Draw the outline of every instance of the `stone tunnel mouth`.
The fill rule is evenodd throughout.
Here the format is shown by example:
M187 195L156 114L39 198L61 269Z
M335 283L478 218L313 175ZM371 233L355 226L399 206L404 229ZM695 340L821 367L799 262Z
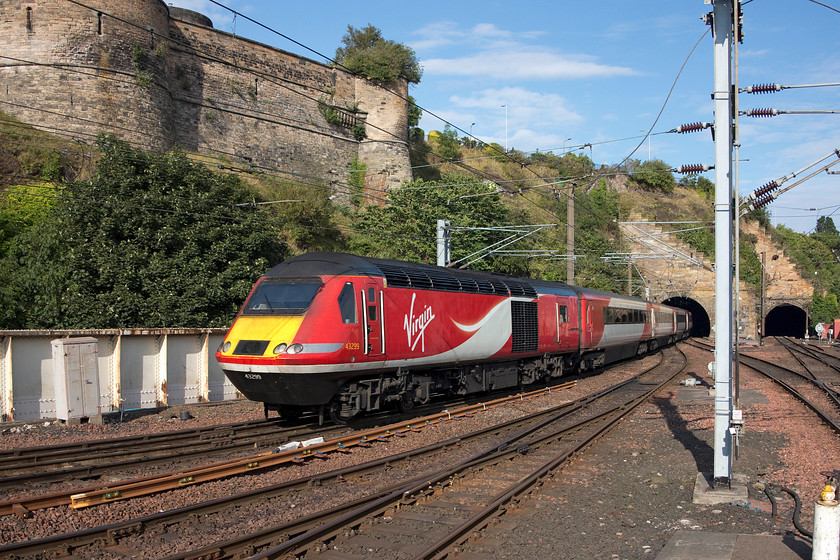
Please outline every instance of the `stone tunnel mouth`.
M700 303L693 299L682 296L667 298L661 304L682 308L688 311L692 314L692 320L693 324L691 332L691 337L709 337L711 333L711 324L709 315Z
M793 304L781 304L771 310L766 316L764 320L765 330L764 336L786 336L798 338L803 338L807 328L807 314L805 310Z

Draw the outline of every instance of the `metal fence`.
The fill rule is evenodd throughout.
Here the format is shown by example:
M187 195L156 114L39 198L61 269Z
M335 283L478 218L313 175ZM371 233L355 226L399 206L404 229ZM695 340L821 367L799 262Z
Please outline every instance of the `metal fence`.
M0 331L0 421L28 421L56 417L55 371L51 346L51 340L74 337L94 337L98 343L99 406L102 413L126 410L235 399L240 396L232 384L226 379L213 355L224 337L225 329L107 329L98 330Z

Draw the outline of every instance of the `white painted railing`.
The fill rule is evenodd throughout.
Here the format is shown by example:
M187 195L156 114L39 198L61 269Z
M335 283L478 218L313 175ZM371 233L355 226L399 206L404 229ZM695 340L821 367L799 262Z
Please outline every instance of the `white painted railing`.
M26 421L56 417L55 400L55 374L51 346L51 340L72 337L92 337L98 340L98 362L101 413L119 411L121 406L126 410L213 401L231 400L241 397L233 385L226 379L213 355L224 337L225 329L165 329L150 329L60 330L0 331L0 421Z

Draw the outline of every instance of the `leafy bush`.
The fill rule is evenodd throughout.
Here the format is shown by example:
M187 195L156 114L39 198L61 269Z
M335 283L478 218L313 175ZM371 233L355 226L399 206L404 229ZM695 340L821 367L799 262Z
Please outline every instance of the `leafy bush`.
M102 154L94 180L71 182L63 189L61 199L44 218L17 238L0 265L0 325L5 328L205 327L228 325L253 283L268 267L289 256L288 248L279 242L269 214L251 208L252 194L233 176L216 174L176 152L159 155L136 150L112 137L102 137L99 143Z
M392 82L401 76L406 78L410 83L419 83L422 75L422 69L413 50L409 47L383 38L380 30L370 24L362 29L357 29L352 26L348 25L348 30L341 41L344 46L337 49L334 58L337 63L353 72L381 82Z
M674 192L676 184L674 177L670 170L670 166L661 160L653 159L640 164L630 177L631 182L643 190L669 193Z

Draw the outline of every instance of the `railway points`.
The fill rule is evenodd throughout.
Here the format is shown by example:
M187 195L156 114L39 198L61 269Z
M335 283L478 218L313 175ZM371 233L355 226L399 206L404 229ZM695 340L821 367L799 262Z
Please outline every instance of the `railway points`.
M746 428L734 467L748 479L749 499L711 506L693 504L691 499L696 473L711 464L710 442L713 413L709 398L708 351L681 343L689 362L686 371L568 465L546 478L532 494L513 501L490 524L446 556L453 558L501 557L514 558L656 558L667 560L686 558L753 558L758 551L767 550L766 559L810 558L810 543L792 524L793 500L779 492L777 518L772 517L771 503L758 488L763 484L788 487L799 493L802 503L801 524L810 529L814 504L825 478L819 473L838 466L836 436L809 411L772 383L742 365L742 394ZM33 517L3 516L5 540L26 533L33 540L51 524L57 529L85 523L89 519L134 519L161 509L175 509L190 501L208 498L211 485L225 483L209 483L155 496L81 510L57 508L33 512ZM333 484L327 481L285 499L285 515L301 519L331 492L354 496L355 475ZM593 392L600 386L616 383L622 375L618 370L641 367L633 362L578 379L575 396ZM765 347L743 351L792 368L802 368L779 343L771 342ZM321 470L358 461L385 448L374 445L314 463ZM218 531L212 519L202 517L193 524L185 522L181 529L211 545ZM133 551L130 536L103 541L99 557L118 557ZM430 441L432 430L388 441L389 453ZM233 477L225 487L249 487L257 481L268 484L269 472L259 477ZM388 558L386 547L376 541L365 541L367 547L384 546L361 557ZM473 420L443 424L440 429L463 431ZM155 553L145 552L138 557L165 558L177 553L161 549ZM326 546L304 558L328 558L333 550ZM501 407L494 413L507 418L514 413L515 407ZM425 517L415 516L415 530L423 531ZM257 404L250 413L259 418L263 413ZM465 499L457 493L449 501ZM72 429L89 430L93 427L77 426ZM297 472L309 466L293 465ZM679 383L694 378L694 385ZM255 556L266 549L252 550ZM61 434L71 430L61 426ZM258 514L271 515L270 509Z

